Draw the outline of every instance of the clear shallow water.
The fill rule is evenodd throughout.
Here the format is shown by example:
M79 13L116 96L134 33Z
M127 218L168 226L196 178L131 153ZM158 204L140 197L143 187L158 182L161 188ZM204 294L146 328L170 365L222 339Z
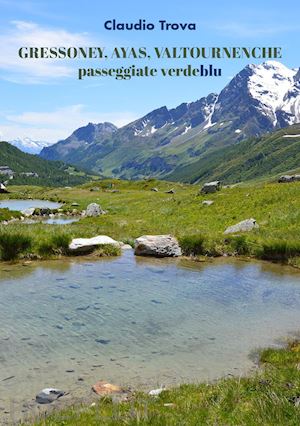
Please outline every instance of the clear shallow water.
M30 224L34 224L41 223L46 224L63 225L68 224L79 221L81 219L72 217L71 218L66 216L67 217L58 217L46 218L48 219L38 217L34 219L26 219L20 223Z
M61 225L68 224L79 221L79 219L78 218L60 217L53 217L55 218L50 218L42 221L43 223L50 224L54 224Z
M38 200L34 199L30 200L26 199L27 200L15 199L11 199L7 200L0 200L0 208L8 208L9 210L20 211L30 208L47 208L54 209L59 208L63 205L61 203L53 202L45 200Z
M9 411L12 405L17 412L24 401L30 401L40 389L47 387L58 387L78 395L88 394L91 384L100 379L120 384L149 389L158 384L172 385L182 382L213 379L229 373L240 374L254 366L248 355L255 348L273 344L279 338L298 330L300 319L300 274L280 265L224 260L203 264L177 260L135 258L130 250L120 258L95 261L44 262L38 265L5 265L0 268L0 407ZM77 381L80 376L84 382Z

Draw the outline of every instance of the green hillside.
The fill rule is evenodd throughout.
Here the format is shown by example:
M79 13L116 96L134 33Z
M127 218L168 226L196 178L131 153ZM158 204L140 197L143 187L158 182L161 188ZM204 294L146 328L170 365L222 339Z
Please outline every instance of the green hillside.
M11 183L16 184L44 185L47 186L71 186L81 184L88 180L87 176L82 172L80 172L73 167L70 167L61 162L55 161L48 161L40 158L40 157L22 152L22 151L6 142L0 142L0 166L7 166L15 173ZM27 173L30 172L37 173L38 177L28 177L20 174L23 173ZM0 175L0 180L4 181L8 180L8 176Z
M169 180L188 182L200 182L217 179L221 180L225 183L232 183L265 177L275 176L300 167L300 124L297 124L265 135L259 138L253 138L242 141L238 144L209 152L193 163L176 169L166 177ZM286 134L293 137L285 137Z

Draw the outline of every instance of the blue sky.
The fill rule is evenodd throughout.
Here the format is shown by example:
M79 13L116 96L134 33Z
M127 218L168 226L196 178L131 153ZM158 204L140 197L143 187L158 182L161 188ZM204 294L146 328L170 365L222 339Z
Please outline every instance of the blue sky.
M299 21L300 3L294 0L287 2L254 0L250 2L232 1L225 2L220 0L202 2L198 0L153 0L146 3L138 0L116 1L68 1L0 0L0 139L10 140L19 137L26 137L54 142L69 135L74 129L90 122L110 121L118 125L123 125L163 105L172 107L201 98L211 92L218 92L250 61L245 59L211 61L191 60L118 61L118 65L165 67L173 66L182 67L189 63L195 66L211 63L222 68L223 76L216 78L171 78L133 79L129 81L118 81L112 78L91 78L81 81L77 80L77 70L81 63L74 61L25 61L18 58L17 53L19 46L104 46L109 49L122 46L138 47L169 46L280 46L284 49L282 63L291 68L300 67L299 53L300 25ZM140 18L155 24L161 19L171 22L196 22L197 31L125 31L108 31L104 29L104 21L115 18L118 22L136 22ZM104 62L84 62L84 67L115 66L115 61Z

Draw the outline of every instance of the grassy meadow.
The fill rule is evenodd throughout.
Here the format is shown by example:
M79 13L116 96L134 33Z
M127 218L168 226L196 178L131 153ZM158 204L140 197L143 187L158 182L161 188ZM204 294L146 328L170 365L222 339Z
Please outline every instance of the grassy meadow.
M20 222L14 222L8 225L0 225L0 246L4 254L3 241L8 238L18 240L22 235L32 241L18 253L25 252L35 253L42 257L58 254L64 254L65 249L72 237L90 237L102 234L121 241L132 243L136 237L146 234L172 234L179 238L185 254L194 256L243 255L286 262L297 266L300 253L300 240L298 231L300 223L300 183L281 184L269 182L259 182L225 187L215 194L199 195L199 186L150 180L132 182L115 180L105 180L71 188L52 188L25 186L10 187L9 198L39 198L64 202L63 210L68 213L75 209L80 213L91 202L99 203L107 213L95 218L83 218L78 222L63 226L41 224L27 225ZM248 218L255 218L260 228L238 235L224 235L224 231L227 227ZM0 220L12 214L3 209L0 213ZM205 200L213 200L213 204L209 206L201 204ZM79 203L78 207L72 207L72 203ZM165 193L172 188L175 193ZM4 193L0 199L8 198ZM154 186L159 192L151 191ZM41 243L45 249L40 249Z

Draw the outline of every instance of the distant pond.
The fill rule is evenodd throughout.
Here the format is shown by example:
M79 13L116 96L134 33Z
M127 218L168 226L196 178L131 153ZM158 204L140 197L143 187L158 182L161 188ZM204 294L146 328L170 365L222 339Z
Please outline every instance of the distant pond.
M8 208L9 210L20 211L31 208L41 208L58 209L63 205L61 203L44 200L32 199L20 200L22 199L10 199L8 200L0 200L0 208ZM47 217L45 218L37 216L36 217L27 219L21 223L30 224L34 224L38 223L51 224L62 225L77 222L80 218L64 216L58 217Z

